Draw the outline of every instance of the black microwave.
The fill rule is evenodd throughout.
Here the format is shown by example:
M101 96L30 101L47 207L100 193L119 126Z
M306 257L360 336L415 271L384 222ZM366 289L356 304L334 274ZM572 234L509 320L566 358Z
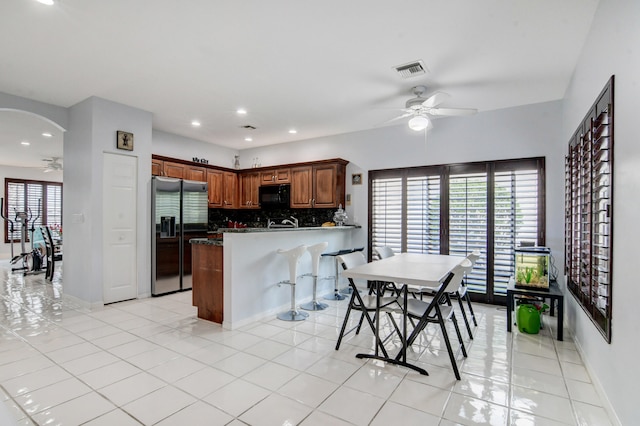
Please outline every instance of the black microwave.
M281 207L286 208L290 208L290 185L286 184L276 185L259 186L259 202L261 207L266 208Z

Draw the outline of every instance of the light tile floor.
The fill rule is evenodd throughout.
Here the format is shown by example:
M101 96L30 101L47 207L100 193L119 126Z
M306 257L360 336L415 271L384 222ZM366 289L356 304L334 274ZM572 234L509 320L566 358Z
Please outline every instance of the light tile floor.
M555 340L554 324L545 317L547 326L539 335L507 334L504 308L475 304L479 326L474 329L475 339L467 342L468 359L458 356L463 379L456 382L439 331L433 328L415 345L409 357L430 372L426 377L405 368L356 359L354 354L372 349L372 334L364 329L359 336L349 335L337 352L334 347L347 302L331 302L328 310L312 313L307 321L291 323L272 319L232 331L196 318L190 292L114 304L91 312L63 297L60 279L48 284L42 275L29 277L10 273L6 264L0 264L0 399L19 425L115 425L377 425L603 425L612 424L570 337L562 343Z

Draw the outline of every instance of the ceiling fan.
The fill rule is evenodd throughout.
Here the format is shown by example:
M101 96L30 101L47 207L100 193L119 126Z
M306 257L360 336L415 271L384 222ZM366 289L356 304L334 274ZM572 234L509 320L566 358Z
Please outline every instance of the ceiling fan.
M412 93L417 96L408 100L407 99L404 110L402 108L403 114L388 121L390 122L408 117L412 117L407 124L412 130L419 131L433 127L432 126L430 117L451 116L459 116L472 115L477 113L477 109L461 108L443 108L437 107L451 96L443 92L436 92L427 98L422 96L427 90L426 86L420 85L412 88Z
M52 157L48 159L41 160L47 163L44 168L45 173L53 171L62 171L63 169L63 164L58 161L62 158L60 157Z

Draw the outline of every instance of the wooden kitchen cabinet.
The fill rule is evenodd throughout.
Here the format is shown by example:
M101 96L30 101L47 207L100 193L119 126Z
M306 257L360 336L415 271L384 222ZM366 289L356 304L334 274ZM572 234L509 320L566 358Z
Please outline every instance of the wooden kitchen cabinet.
M245 209L256 209L260 208L259 201L259 188L261 180L261 174L257 172L246 172L244 173L240 173L239 178L239 194L238 207Z
M222 324L224 318L223 305L224 307L223 278L223 247L218 245L192 244L192 304L197 307L197 316L200 318Z
M344 203L345 189L345 180L346 162L328 162L309 166L297 167L291 169L291 208L335 208Z
M151 173L152 171L152 176L163 176L164 174L164 161L155 159L152 159L152 168Z
M206 169L202 167L196 166L185 166L185 175L184 179L203 182L207 182L207 176Z
M184 164L171 162L167 161L164 161L164 176L169 177L175 178L184 179L185 177L186 166Z
M223 188L224 182L224 172L220 170L207 170L208 196L209 207L214 208L222 208L224 204L224 192Z
M238 207L238 203L237 201L238 195L237 191L238 187L238 178L236 172L223 172L223 208L234 209Z
M281 169L277 169L262 171L260 174L260 184L264 185L275 184L283 184L291 182L291 169L287 168L283 168Z
M291 179L290 202L291 208L312 208L313 194L312 188L313 182L312 166L295 167L291 169Z

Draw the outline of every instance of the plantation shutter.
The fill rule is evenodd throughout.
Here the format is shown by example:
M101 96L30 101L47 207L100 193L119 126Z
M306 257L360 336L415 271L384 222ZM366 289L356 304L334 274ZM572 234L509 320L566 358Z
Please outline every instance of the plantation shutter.
M538 241L539 193L538 171L534 168L529 170L518 170L496 171L494 178L494 294L506 294L506 288L510 277L515 275L515 263L514 250L523 242L527 242L537 245Z
M391 178L377 179L372 181L371 194L372 200L371 204L372 208L371 241L373 249L374 247L390 246L396 253L401 253L402 243L402 178Z
M466 256L473 251L479 251L481 255L474 268L467 276L466 280L469 290L485 293L486 289L486 282L487 272L486 265L487 229L487 172L473 173L451 175L449 182L449 254L453 255Z
M5 200L6 204L4 213L14 224L14 229L11 233L9 226L5 221L5 242L9 242L11 237L14 241L21 241L21 225L16 218L16 213L25 212L27 216L29 230L32 226L36 229L43 225L61 225L62 219L62 184L56 182L30 181L5 178ZM29 231L26 240L30 239L30 231Z
M439 254L441 249L440 238L440 176L435 176L425 176L411 177L407 178L407 213L406 252L420 253Z

